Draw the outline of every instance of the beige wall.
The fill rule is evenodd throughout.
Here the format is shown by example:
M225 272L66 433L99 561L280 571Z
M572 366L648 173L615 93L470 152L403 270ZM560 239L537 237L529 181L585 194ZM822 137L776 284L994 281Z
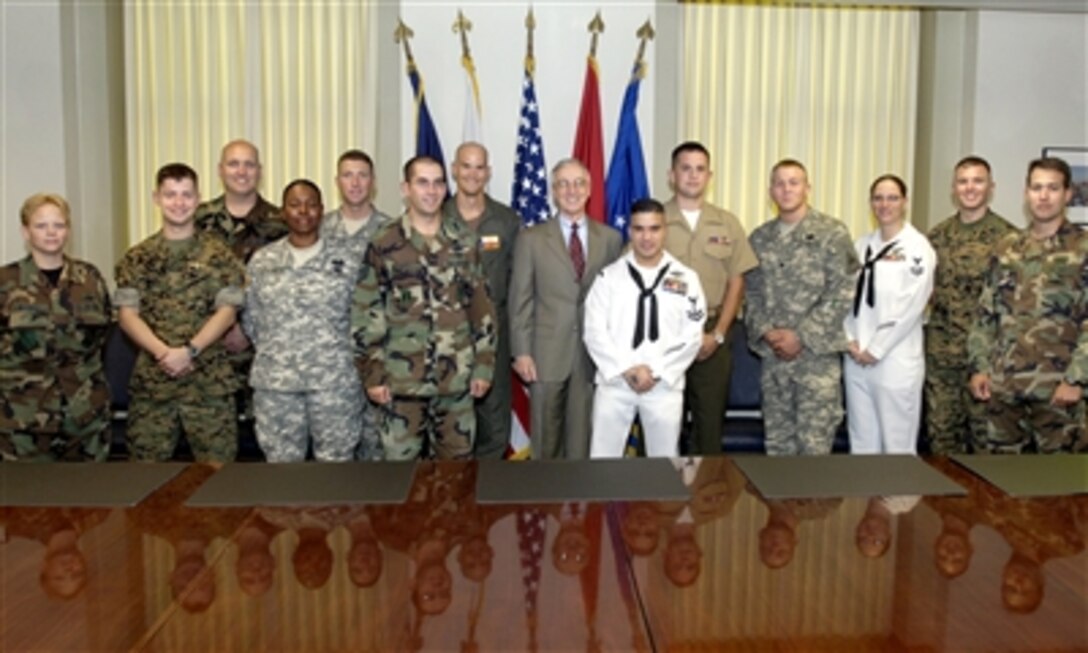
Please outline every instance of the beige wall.
M61 193L72 203L75 225L69 250L72 255L94 262L110 278L115 259L127 243L123 231L124 157L123 60L119 3L76 3L45 0L33 3L5 3L0 11L0 40L3 50L0 59L0 104L3 108L0 117L0 169L0 203L4 217L0 237L0 253L4 262L23 256L25 252L18 224L18 208L27 196L40 190Z
M997 184L992 206L1016 224L1025 224L1022 208L1023 177L1028 161L1039 156L1044 146L1088 146L1088 14L987 11L925 11L923 30L918 158L915 177L918 187L914 195L914 218L917 225L929 227L954 211L949 194L953 163L966 154L977 153L990 161Z

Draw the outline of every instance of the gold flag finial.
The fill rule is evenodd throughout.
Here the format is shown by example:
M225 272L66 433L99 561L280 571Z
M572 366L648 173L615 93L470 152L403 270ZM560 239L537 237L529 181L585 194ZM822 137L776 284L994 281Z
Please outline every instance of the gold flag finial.
M639 45L635 61L635 67L641 70L644 66L643 61L647 41L651 40L655 37L655 32L649 19L637 30L636 34L640 39Z
M592 33L590 56L595 58L600 33L604 31L605 25L601 17L600 11L598 10L593 19L588 25L587 29Z
M458 15L457 19L453 24L452 29L454 33L459 33L461 38L462 54L462 58L470 58L470 52L467 38L467 34L473 27L472 22L465 18L461 10L458 10Z
M527 30L527 45L525 62L525 66L530 75L535 74L534 40L534 32L536 25L535 17L531 5L525 18L525 26Z
M414 32L404 23L402 19L398 19L398 25L394 33L395 42L403 45L406 58L409 62L413 62L413 57L409 43L409 39L414 36Z

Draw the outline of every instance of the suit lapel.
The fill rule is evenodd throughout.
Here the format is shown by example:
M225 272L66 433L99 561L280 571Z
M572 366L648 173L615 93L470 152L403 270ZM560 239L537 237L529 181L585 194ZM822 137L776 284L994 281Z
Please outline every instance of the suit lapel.
M589 234L586 274L582 281L587 288L593 283L597 271L603 268L605 264L605 236L604 229L611 228L586 218L586 230Z

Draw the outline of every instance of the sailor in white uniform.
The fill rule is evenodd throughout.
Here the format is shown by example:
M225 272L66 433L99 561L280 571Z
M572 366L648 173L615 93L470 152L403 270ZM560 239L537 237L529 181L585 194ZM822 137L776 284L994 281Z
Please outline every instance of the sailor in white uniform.
M897 176L883 175L871 187L870 202L880 228L856 241L856 250L863 265L859 274L853 310L844 321L849 346L844 365L848 433L852 453L915 454L922 407L922 387L925 373L923 317L933 286L936 255L925 236L906 221L906 186Z
M602 270L592 286L585 304L584 342L597 367L590 458L622 458L630 426L637 412L640 417L647 455L660 457L677 456L682 416L685 373L699 351L706 314L706 305L697 274L664 251L665 229L664 207L654 199L635 201L630 216L630 251Z

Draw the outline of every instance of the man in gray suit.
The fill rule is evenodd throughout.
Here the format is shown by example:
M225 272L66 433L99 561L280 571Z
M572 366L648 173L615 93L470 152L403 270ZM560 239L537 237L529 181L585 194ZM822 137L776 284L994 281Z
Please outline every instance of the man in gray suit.
M583 344L583 303L594 280L602 268L619 257L622 247L621 234L606 225L587 219L585 209L590 190L590 173L577 159L564 159L552 169L552 192L558 211L552 219L523 231L517 240L509 299L511 345L515 370L530 387L532 456L537 459L569 458L583 459L588 457L592 408L594 367Z

